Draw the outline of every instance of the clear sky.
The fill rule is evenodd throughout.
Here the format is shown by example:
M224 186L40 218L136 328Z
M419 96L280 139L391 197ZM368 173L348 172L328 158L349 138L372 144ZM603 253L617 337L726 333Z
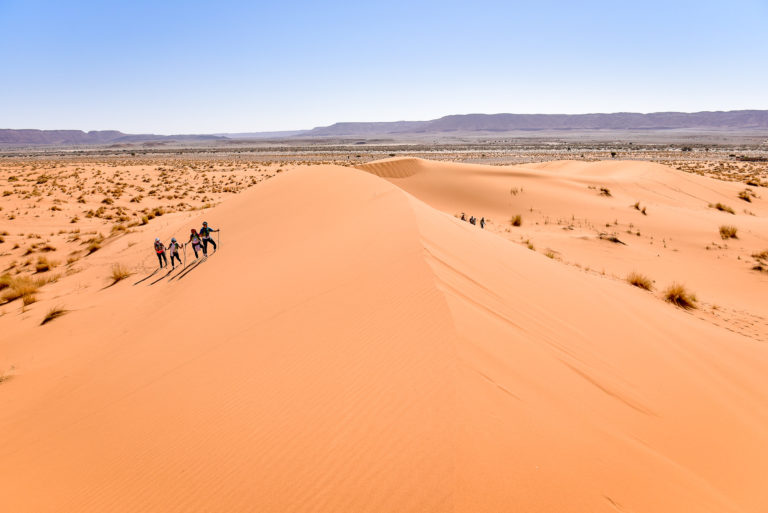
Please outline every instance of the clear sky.
M300 1L98 1L0 0L0 128L83 129L116 129L131 133L207 133L303 129L344 121L422 120L460 113L541 113L632 112L768 109L768 0L690 1L442 1L322 2Z

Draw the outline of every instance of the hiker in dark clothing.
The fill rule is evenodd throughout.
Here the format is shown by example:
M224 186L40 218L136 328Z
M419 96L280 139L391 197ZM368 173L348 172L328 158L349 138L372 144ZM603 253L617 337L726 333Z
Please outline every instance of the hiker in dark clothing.
M469 222L471 223L469 224L475 225L476 223L476 218L473 216L471 216Z
M171 255L171 259L172 269L175 269L175 263L174 259L178 260L180 265L183 265L179 254L179 250L180 246L174 237L172 238L168 249Z
M154 246L159 262L161 268L163 268L164 261L166 267L168 265L167 258L165 251L165 247L158 237L155 240Z
M485 220L483 216L480 221L480 225L481 229L484 229L485 224Z
M465 215L463 212L461 215L461 219L462 221L466 221L467 220Z
M215 253L216 250L216 244L210 236L211 232L216 232L220 231L209 228L207 222L203 222L203 226L199 233L202 238L203 246L203 254L207 256L207 246L209 242L213 247Z

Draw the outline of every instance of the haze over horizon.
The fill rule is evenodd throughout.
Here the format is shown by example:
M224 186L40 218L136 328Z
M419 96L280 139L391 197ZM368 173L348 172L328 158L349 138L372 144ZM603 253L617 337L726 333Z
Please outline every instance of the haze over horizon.
M768 16L768 3L738 0L726 10L717 2L651 2L638 6L595 1L574 6L545 1L534 6L482 0L470 9L458 2L393 2L386 5L292 2L276 5L254 5L241 1L225 1L212 8L209 3L172 1L156 5L143 0L124 6L82 1L62 5L47 0L28 2L0 0L0 42L7 50L0 76L6 91L0 98L1 128L119 130L129 133L187 134L308 129L344 121L430 120L454 113L588 113L768 109L768 71L761 65L768 49L768 34L763 28Z

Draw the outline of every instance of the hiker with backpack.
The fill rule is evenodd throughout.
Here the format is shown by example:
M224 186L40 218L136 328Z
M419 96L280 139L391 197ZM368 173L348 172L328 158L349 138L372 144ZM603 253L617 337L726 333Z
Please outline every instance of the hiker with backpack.
M180 246L176 239L172 238L170 243L168 249L171 255L171 259L172 269L175 269L175 264L174 259L178 259L180 266L182 263L179 253Z
M159 262L161 268L163 268L163 263L164 261L167 268L168 263L165 251L165 247L158 237L156 238L154 244L154 248L156 252Z
M217 248L216 244L210 235L213 232L217 232L220 230L215 230L209 227L207 222L203 222L203 225L199 233L202 238L203 246L203 254L207 256L207 246L209 242L213 247L214 253Z
M197 231L193 228L191 232L189 240L186 244L191 244L194 251L195 257L197 260L198 256L198 250L202 249L202 244L201 239Z
M486 222L483 216L480 221L480 225L481 229L484 229Z

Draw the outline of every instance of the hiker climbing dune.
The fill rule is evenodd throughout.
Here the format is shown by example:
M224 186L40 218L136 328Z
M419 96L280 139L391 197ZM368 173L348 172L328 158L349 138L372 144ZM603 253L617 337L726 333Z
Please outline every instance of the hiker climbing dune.
M175 269L175 261L173 260L178 260L179 264L182 265L182 263L179 252L180 246L176 239L172 238L170 243L168 249L171 255L171 259L172 269Z
M212 233L218 233L221 229L214 229L208 226L208 222L204 222L200 232L193 228L190 231L189 240L185 243L180 243L173 236L167 246L163 244L159 238L155 238L154 247L161 269L168 266L168 262L166 251L170 253L172 270L175 266L177 260L180 266L186 267L186 246L191 245L195 255L195 259L200 258L200 251L204 257L208 257L207 247L209 243L213 246L214 252L217 251L217 242L213 240ZM182 261L181 252L184 251L184 258Z
M209 227L207 222L203 222L203 225L199 233L202 238L203 246L203 254L207 256L207 247L209 243L213 246L214 253L217 249L217 245L211 237L210 234L214 232L219 232L219 229L213 229Z
M196 260L198 257L198 251L202 249L202 245L201 238L197 231L193 228L191 231L189 239L186 244L191 244L195 255Z
M154 248L158 258L160 266L160 268L163 268L163 262L167 267L168 263L164 245L159 238L156 238L154 244Z

